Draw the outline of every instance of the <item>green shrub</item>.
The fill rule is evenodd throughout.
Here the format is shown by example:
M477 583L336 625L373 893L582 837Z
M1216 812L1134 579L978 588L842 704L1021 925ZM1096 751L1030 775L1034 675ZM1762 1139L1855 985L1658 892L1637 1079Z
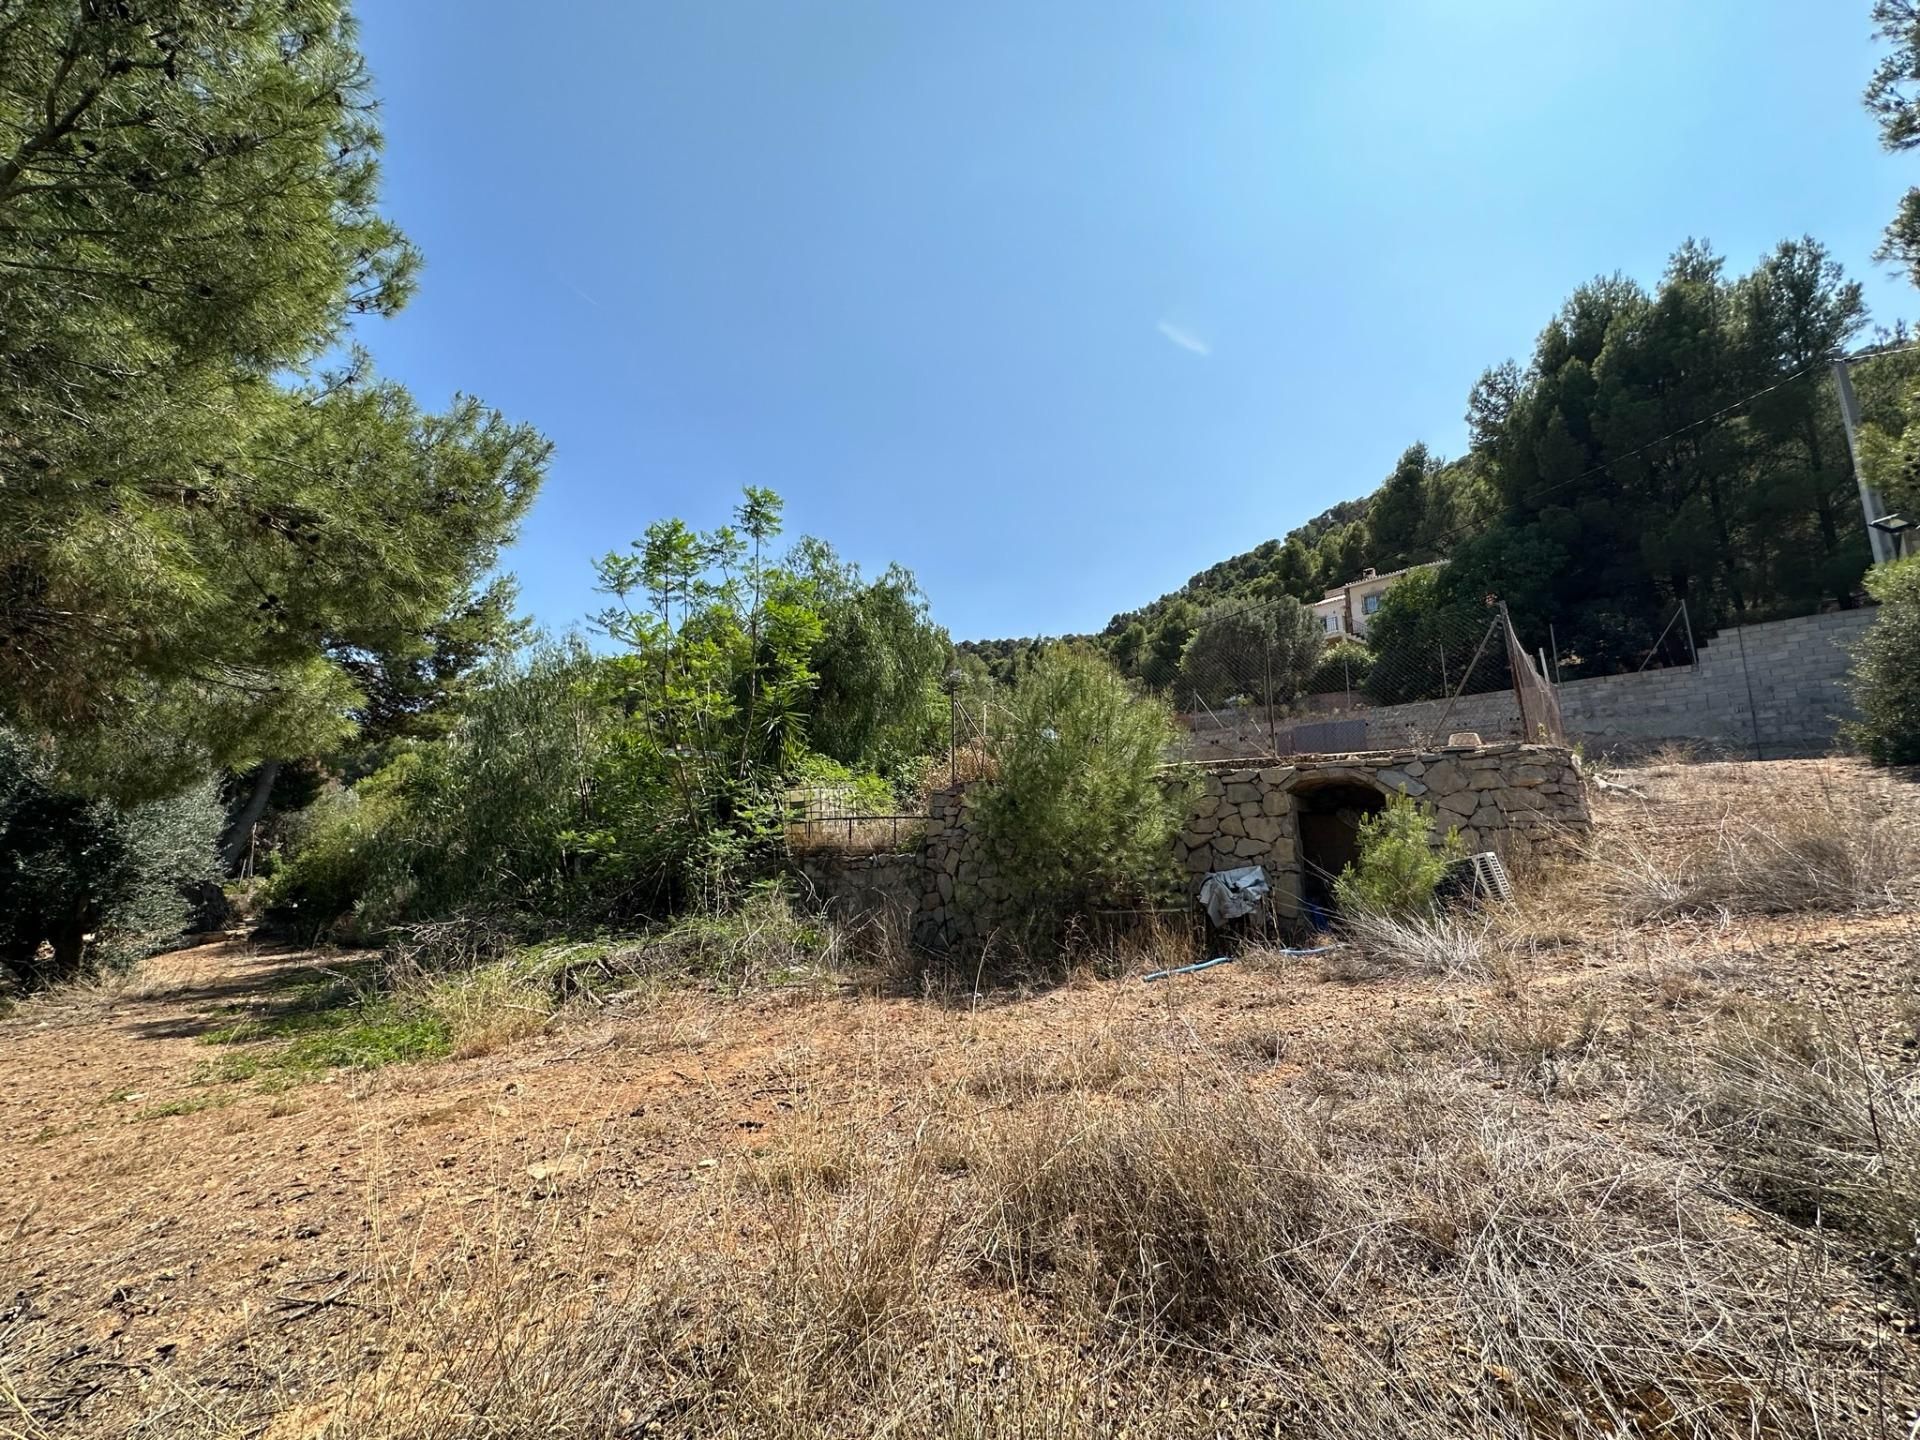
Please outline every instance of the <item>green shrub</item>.
M1335 898L1343 911L1381 916L1411 916L1431 907L1437 884L1451 863L1466 853L1456 829L1449 829L1439 847L1430 843L1435 812L1402 794L1395 794L1382 811L1362 818L1359 825L1359 856L1335 881Z
M210 781L172 797L123 807L67 791L59 785L47 757L12 732L0 731L0 961L34 984L69 978L93 964L124 965L165 945L186 930L190 914L188 890L218 880L215 847L223 816Z
M609 707L594 690L596 666L583 644L543 645L523 660L497 670L474 694L465 713L446 740L421 748L395 778L396 815L375 855L376 879L395 912L428 919L464 909L541 916L563 916L579 904L597 815L598 782L607 756Z
M383 825L392 822L397 806L398 769L391 767L350 789L335 788L322 792L312 805L289 818L285 827L285 858L275 865L267 879L263 896L266 906L287 916L306 937L312 939L354 913L366 896L373 901L344 933L350 938L367 938L388 916L381 913L383 899L390 905L396 898L390 891L384 896L372 895Z
M883 776L870 772L861 772L821 754L809 753L796 760L790 779L793 786L844 789L849 806L858 814L894 814L900 803L894 784Z
M1130 902L1162 892L1172 881L1172 841L1184 810L1185 786L1165 771L1166 754L1178 736L1170 708L1156 697L1135 694L1107 660L1086 651L1058 645L1046 649L1018 678L1005 705L996 710L989 739L996 775L979 786L978 810L983 840L1016 902L1036 921L1057 922L1094 904Z
M270 898L313 934L330 927L347 939L375 939L394 927L463 917L497 936L538 937L559 929L619 925L695 907L716 913L738 900L750 878L765 866L782 834L779 794L771 778L715 764L692 765L663 742L650 717L625 708L625 661L599 662L580 645L545 646L493 672L475 691L449 735L411 750L350 790L332 792L292 829L287 860L271 882ZM890 811L895 801L885 781L824 761L821 773L848 776L862 802Z
M604 847L596 801L609 749L609 706L592 690L596 664L581 645L554 645L497 668L475 690L447 737L412 748L352 788L331 790L288 826L287 855L270 882L267 898L311 935L331 928L347 939L373 939L395 924L467 913L538 925L593 908L586 894L594 852Z
M1257 604L1226 602L1209 611L1180 654L1177 688L1181 699L1217 707L1241 696L1262 704L1286 703L1302 692L1322 650L1323 635L1312 613L1291 597L1282 596Z
M1326 646L1307 681L1306 692L1310 694L1326 694L1363 690L1373 669L1374 653L1367 645L1350 638L1342 638Z
M1920 556L1872 569L1864 583L1881 605L1871 628L1856 647L1852 694L1861 719L1848 727L1850 736L1874 761L1886 764L1920 764Z

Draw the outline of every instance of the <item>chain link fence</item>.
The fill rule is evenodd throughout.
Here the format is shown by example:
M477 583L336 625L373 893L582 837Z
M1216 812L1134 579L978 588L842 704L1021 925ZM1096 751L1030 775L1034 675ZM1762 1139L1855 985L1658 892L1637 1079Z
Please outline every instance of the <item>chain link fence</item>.
M1565 734L1544 650L1530 655L1515 633L1504 606L1490 598L1483 606L1451 608L1412 619L1384 620L1362 635L1328 635L1312 613L1283 600L1258 604L1207 616L1176 659L1152 657L1140 667L1145 683L1170 697L1188 735L1188 754L1197 759L1237 759L1433 745L1458 732L1472 732L1485 741L1526 740L1565 743Z

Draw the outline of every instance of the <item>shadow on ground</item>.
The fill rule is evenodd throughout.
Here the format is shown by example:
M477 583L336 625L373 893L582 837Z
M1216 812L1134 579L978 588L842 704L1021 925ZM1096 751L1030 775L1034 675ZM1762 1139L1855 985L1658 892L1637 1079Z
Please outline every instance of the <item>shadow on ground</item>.
M337 1006L372 980L377 956L316 956L312 951L284 949L235 958L228 973L202 981L191 981L120 1000L115 1007L124 1014L119 1029L142 1039L198 1038L244 1021L268 1023Z

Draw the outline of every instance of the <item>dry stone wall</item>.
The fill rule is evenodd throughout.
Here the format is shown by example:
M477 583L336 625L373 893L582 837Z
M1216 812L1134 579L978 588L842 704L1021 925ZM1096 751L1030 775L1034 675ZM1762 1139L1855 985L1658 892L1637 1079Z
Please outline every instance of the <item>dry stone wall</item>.
M850 917L878 911L917 912L925 885L925 864L922 854L917 850L905 853L854 855L825 851L796 855L792 864L804 890L830 913Z
M1196 891L1207 873L1249 865L1262 865L1273 884L1275 912L1288 917L1299 914L1304 875L1300 814L1317 795L1405 793L1434 808L1437 830L1457 828L1470 850L1493 850L1512 860L1591 828L1583 783L1566 749L1515 743L1464 750L1399 750L1326 757L1299 757L1291 762L1256 768L1211 771L1176 842L1175 853Z
M1403 792L1434 808L1437 829L1458 828L1470 849L1491 849L1513 860L1590 828L1584 785L1568 750L1514 743L1459 750L1410 749L1311 757L1260 767L1217 769L1203 774L1173 850L1195 894L1208 872L1259 864L1273 883L1272 909L1283 918L1300 915L1305 872L1301 815L1336 804ZM798 857L795 864L815 893L842 911L890 907L911 914L915 942L938 951L979 945L1008 919L1011 888L986 851L972 793L965 786L933 795L930 818L918 849L910 854L855 857L820 854Z
M968 785L934 794L923 846L924 883L913 925L915 942L934 949L963 948L983 942L1005 918L1012 890L987 852L975 814L975 798Z

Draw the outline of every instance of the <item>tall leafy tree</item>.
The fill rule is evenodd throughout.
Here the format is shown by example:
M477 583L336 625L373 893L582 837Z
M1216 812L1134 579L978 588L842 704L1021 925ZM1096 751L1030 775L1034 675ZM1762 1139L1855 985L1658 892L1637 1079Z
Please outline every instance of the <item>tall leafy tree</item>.
M1803 612L1828 596L1849 604L1870 552L1860 521L1855 477L1825 362L1849 347L1868 322L1862 289L1812 236L1782 243L1751 272L1734 283L1730 293L1732 341L1744 391L1763 391L1744 408L1750 482L1744 514L1754 542L1735 558L1749 562L1752 588L1784 608ZM1774 385L1783 375L1801 378Z
M812 661L824 634L813 585L790 568L766 563L763 547L778 534L779 501L770 492L748 489L732 525L701 533L676 518L654 522L626 552L611 552L596 562L600 590L614 599L594 622L624 649L605 669L602 681L628 721L618 738L623 785L630 794L629 812L648 819L625 826L627 834L651 833L644 857L629 854L674 888L722 899L738 859L767 834L772 788L805 755L808 709L818 677Z
M824 543L815 541L805 551L804 568L822 623L822 637L811 658L817 681L809 708L808 738L816 751L855 769L895 777L913 760L945 742L947 711L940 689L952 649L946 631L932 622L927 601L911 572L895 564L871 582L863 579L857 567L842 563Z
M1920 146L1920 0L1874 0L1870 14L1878 37L1890 47L1876 67L1864 96L1867 108L1879 124L1882 144L1887 151L1902 152ZM1916 284L1920 284L1920 186L1908 189L1887 229L1876 257L1902 265Z
M545 465L545 442L468 398L428 415L399 386L374 380L365 357L342 349L355 316L392 313L410 294L417 256L375 208L379 133L352 22L341 0L7 0L0 4L0 533L0 719L63 739L67 771L122 790L178 784L197 769L302 753L337 739L345 717L372 699L355 681L418 652L420 638L459 614L529 503Z
M1469 454L1443 462L1422 444L1409 447L1371 497L1338 504L1289 534L1201 571L1178 590L1112 619L1098 642L1130 678L1168 685L1202 614L1286 594L1307 602L1373 568L1390 571L1438 557L1453 561L1454 578L1425 587L1439 604L1481 607L1487 593L1505 596L1525 634L1555 625L1565 672L1588 675L1639 663L1682 601L1699 635L1734 617L1761 619L1856 603L1869 552L1856 513L1848 449L1824 366L1827 356L1856 343L1868 320L1861 290L1814 238L1785 240L1742 276L1703 242L1683 243L1654 287L1616 273L1579 286L1541 332L1526 365L1509 361L1487 370L1468 396ZM1897 331L1857 373L1866 460L1891 498L1920 492L1907 437L1920 364L1897 353L1907 338ZM1385 635L1401 630L1409 656L1435 654L1433 677L1386 666L1377 685L1421 693L1439 685L1439 643L1391 621ZM1903 144L1920 133L1900 88L1920 67L1909 55L1893 64L1882 100ZM1900 2L1876 12L1911 23L1917 4Z
M1311 612L1289 596L1249 605L1225 602L1203 618L1180 659L1178 697L1183 704L1202 703L1214 707L1243 695L1262 705L1283 704L1302 694L1323 650L1324 637Z
M1416 443L1404 452L1394 469L1373 495L1368 516L1373 563L1380 569L1398 568L1421 556L1422 543L1428 527L1428 509L1438 464L1424 444Z
M1469 403L1476 455L1499 499L1496 530L1555 547L1566 557L1526 605L1556 624L1563 646L1593 667L1611 665L1648 644L1679 601L1687 602L1697 630L1709 630L1724 617L1802 613L1822 602L1852 603L1867 556L1857 523L1848 523L1846 446L1819 361L1856 334L1866 320L1859 292L1816 241L1784 242L1747 275L1728 280L1721 259L1700 243L1682 245L1655 291L1615 276L1581 287L1541 335L1529 366L1488 372Z

